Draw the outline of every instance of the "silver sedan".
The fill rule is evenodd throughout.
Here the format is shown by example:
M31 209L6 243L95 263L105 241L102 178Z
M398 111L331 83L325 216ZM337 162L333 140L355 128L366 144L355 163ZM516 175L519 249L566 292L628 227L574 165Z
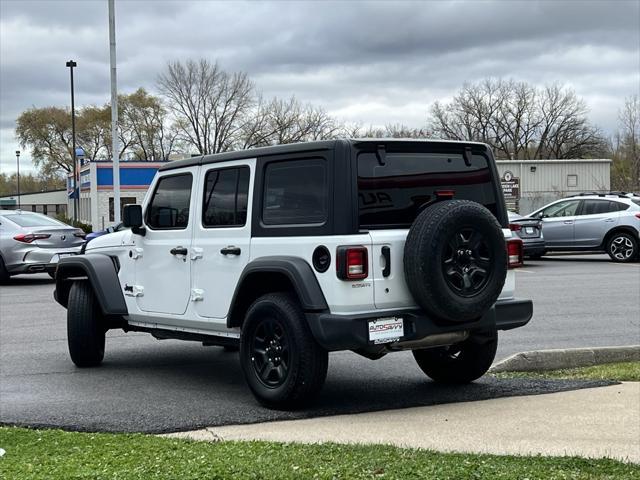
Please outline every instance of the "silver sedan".
M12 275L27 273L48 272L52 277L60 257L79 254L85 235L81 229L75 228L50 217L41 214L16 210L0 210L0 281L5 281Z

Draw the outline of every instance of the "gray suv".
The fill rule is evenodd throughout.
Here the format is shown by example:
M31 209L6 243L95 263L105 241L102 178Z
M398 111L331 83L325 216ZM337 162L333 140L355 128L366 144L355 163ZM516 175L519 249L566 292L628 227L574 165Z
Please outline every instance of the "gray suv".
M531 213L528 217L542 219L545 242L545 251L605 251L615 262L630 262L638 260L640 248L640 196L621 192L606 194L584 193L553 202Z

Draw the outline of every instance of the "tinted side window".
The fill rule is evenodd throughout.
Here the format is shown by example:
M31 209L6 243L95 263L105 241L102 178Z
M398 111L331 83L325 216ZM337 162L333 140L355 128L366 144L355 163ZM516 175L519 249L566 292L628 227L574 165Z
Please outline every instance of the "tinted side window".
M611 202L606 200L585 200L583 208L581 214L586 215L601 214L610 212L617 211L617 206L615 202Z
M624 203L613 201L609 202L612 204L611 208L609 211L615 212L616 211L622 211L626 210L631 206L629 205Z
M571 200L557 203L545 209L542 213L548 217L555 217L572 216L576 214L577 208L579 204L579 200Z
M146 222L149 227L156 229L183 229L187 227L189 219L189 211L192 183L192 174L181 174L161 178L159 181L148 208L146 217Z
M249 167L210 170L206 175L203 199L203 215L202 222L205 227L238 226L242 226L246 224L249 181Z
M327 220L328 200L327 168L326 160L316 158L314 159L276 162L266 165L262 219L265 225L288 225L321 224Z

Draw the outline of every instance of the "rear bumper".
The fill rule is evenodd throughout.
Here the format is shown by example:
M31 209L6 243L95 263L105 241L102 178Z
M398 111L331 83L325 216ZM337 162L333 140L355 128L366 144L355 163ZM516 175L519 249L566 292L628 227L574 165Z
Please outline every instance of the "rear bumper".
M77 247L62 249L48 249L40 248L31 250L25 253L21 261L12 265L7 265L7 269L10 274L32 273L45 272L54 272L61 256L73 256L79 254L81 247Z
M322 347L330 351L345 350L358 350L365 349L371 346L368 336L368 322L376 319L392 317L402 318L404 323L404 336L398 340L402 342L416 341L432 335L465 331L473 331L490 329L507 330L524 326L531 320L533 313L532 300L511 299L498 301L481 319L473 322L443 325L439 324L420 310L407 310L387 311L374 315L370 313L354 315L336 315L328 313L306 313L309 324L316 340Z
M529 255L533 255L544 254L546 249L546 242L543 240L532 240L528 241L524 240L523 243L523 252L525 256Z

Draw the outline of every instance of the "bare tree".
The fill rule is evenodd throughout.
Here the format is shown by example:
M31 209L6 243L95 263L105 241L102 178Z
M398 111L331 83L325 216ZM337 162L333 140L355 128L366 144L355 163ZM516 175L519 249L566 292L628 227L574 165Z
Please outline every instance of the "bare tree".
M340 136L342 126L332 117L325 112L322 108L301 104L294 96L287 100L275 98L268 102L259 101L249 121L244 124L242 131L242 140L238 146L242 148L249 148L259 146L283 144L334 138Z
M479 141L490 144L498 156L504 158L564 158L587 157L602 153L605 144L601 132L588 122L586 104L571 90L554 85L539 89L523 82L488 79L474 84L465 84L451 102L446 104L435 102L430 111L430 126L435 135L447 139Z
M176 117L178 126L185 141L196 149L200 154L216 153L228 150L236 143L247 119L247 115L254 102L254 89L246 74L241 72L230 74L221 69L218 64L202 59L197 62L189 60L184 63L177 61L168 63L166 71L158 77L158 86L167 103L168 107Z
M611 155L613 160L612 171L612 183L614 188L627 191L640 191L640 96L634 95L625 99L625 103L619 112L619 130L614 136L611 143Z

